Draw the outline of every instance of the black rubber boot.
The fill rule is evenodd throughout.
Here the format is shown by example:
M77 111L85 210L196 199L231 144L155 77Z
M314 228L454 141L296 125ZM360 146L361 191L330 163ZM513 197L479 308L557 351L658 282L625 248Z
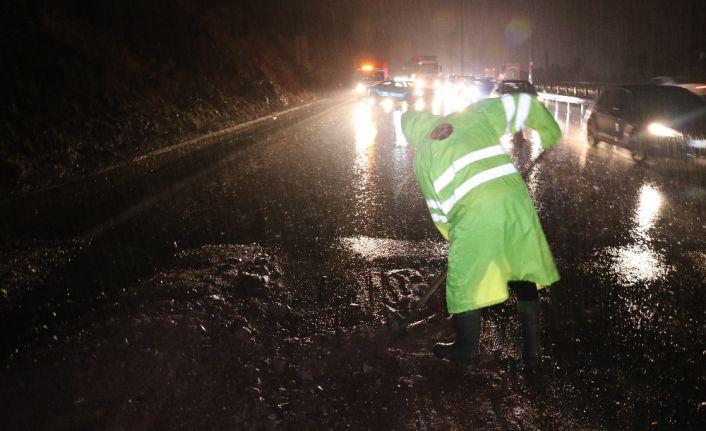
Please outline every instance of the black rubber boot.
M473 310L452 315L453 326L456 334L456 341L452 343L437 343L433 348L434 355L438 357L460 362L467 365L475 365L478 361L478 347L480 332L480 310Z
M541 305L539 299L534 300L518 300L517 302L520 321L522 330L523 346L523 363L529 368L536 368L540 366L541 362L541 328L540 323Z

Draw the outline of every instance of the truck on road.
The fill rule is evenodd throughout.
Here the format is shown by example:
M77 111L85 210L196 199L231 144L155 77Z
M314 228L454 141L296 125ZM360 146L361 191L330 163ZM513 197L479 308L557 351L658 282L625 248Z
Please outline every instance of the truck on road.
M354 80L354 91L358 94L362 95L367 94L369 88L373 86L389 79L388 74L388 66L386 62L374 61L366 61L357 65Z
M442 83L442 69L437 57L433 55L418 55L413 57L407 62L406 68L410 80L415 82L416 88L438 88Z

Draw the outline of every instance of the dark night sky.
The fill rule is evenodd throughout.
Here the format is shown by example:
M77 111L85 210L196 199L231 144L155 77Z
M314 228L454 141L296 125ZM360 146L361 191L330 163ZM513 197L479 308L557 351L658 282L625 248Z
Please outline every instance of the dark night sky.
M293 51L295 36L308 36L309 56L316 69L327 67L340 73L353 70L357 60L375 58L388 61L391 73L400 72L401 66L413 55L438 55L445 73L468 74L480 74L485 67L498 67L507 62L519 63L526 74L531 47L536 70L555 69L554 78L565 80L627 80L659 75L690 75L703 79L706 72L706 0L210 0L114 1L110 7L88 0L57 2L50 0L30 0L26 2L6 2L20 19L0 27L0 46L16 52L25 52L21 33L31 31L24 23L27 14L33 11L39 14L38 18L28 21L41 28L55 12L71 25L78 20L77 30L101 35L98 39L119 42L127 35L138 41L133 48L141 54L153 45L166 44L185 53L178 58L194 55L177 42L207 37L213 32L235 39L243 38L273 45L281 52ZM141 25L143 18L153 16L161 20L152 25ZM31 3L41 4L36 8L16 6ZM216 29L200 28L217 22ZM130 17L140 18L134 24ZM171 36L179 40L170 43Z
M706 53L706 0L590 0L362 0L362 11L355 19L353 35L357 46L368 48L369 52L388 59L393 69L415 54L437 54L447 73L460 73L463 40L464 72L479 73L485 65L498 65L508 61L528 64L530 35L534 38L533 53L535 68L555 65L580 67L595 74L629 72L648 69L648 74L672 74L689 72L698 60L700 51Z

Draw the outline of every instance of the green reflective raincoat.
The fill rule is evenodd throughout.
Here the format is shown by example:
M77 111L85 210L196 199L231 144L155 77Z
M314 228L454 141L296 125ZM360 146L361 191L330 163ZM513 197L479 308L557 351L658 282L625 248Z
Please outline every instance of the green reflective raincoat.
M531 281L541 288L557 281L559 276L549 247L524 181L500 143L500 136L528 127L537 131L545 149L555 145L562 136L558 125L542 103L529 94L515 94L484 100L469 106L465 110L441 117L427 112L406 111L402 116L402 130L407 140L416 150L414 165L415 173L435 225L449 243L446 294L449 313L459 313L503 302L509 297L507 282L513 280ZM451 135L444 137L452 129Z

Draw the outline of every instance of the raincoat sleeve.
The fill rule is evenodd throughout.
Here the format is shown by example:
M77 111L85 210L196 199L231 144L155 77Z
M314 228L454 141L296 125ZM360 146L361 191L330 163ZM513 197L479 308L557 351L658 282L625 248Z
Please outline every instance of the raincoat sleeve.
M531 128L538 132L542 147L547 149L557 144L561 137L561 132L559 126L542 102L535 96L523 93L502 95L502 97L486 99L476 104L478 110L484 114L499 138L504 134L513 134L524 128Z
M530 109L525 124L529 127L537 131L540 137L540 143L544 149L549 149L558 143L561 137L561 131L558 124L542 102L536 96L531 96Z
M406 111L401 118L402 130L408 143L414 147L416 152L414 169L421 191L434 224L444 238L448 240L449 234L449 223L439 204L439 198L433 187L433 169L435 156L433 155L431 133L441 117L426 112Z

